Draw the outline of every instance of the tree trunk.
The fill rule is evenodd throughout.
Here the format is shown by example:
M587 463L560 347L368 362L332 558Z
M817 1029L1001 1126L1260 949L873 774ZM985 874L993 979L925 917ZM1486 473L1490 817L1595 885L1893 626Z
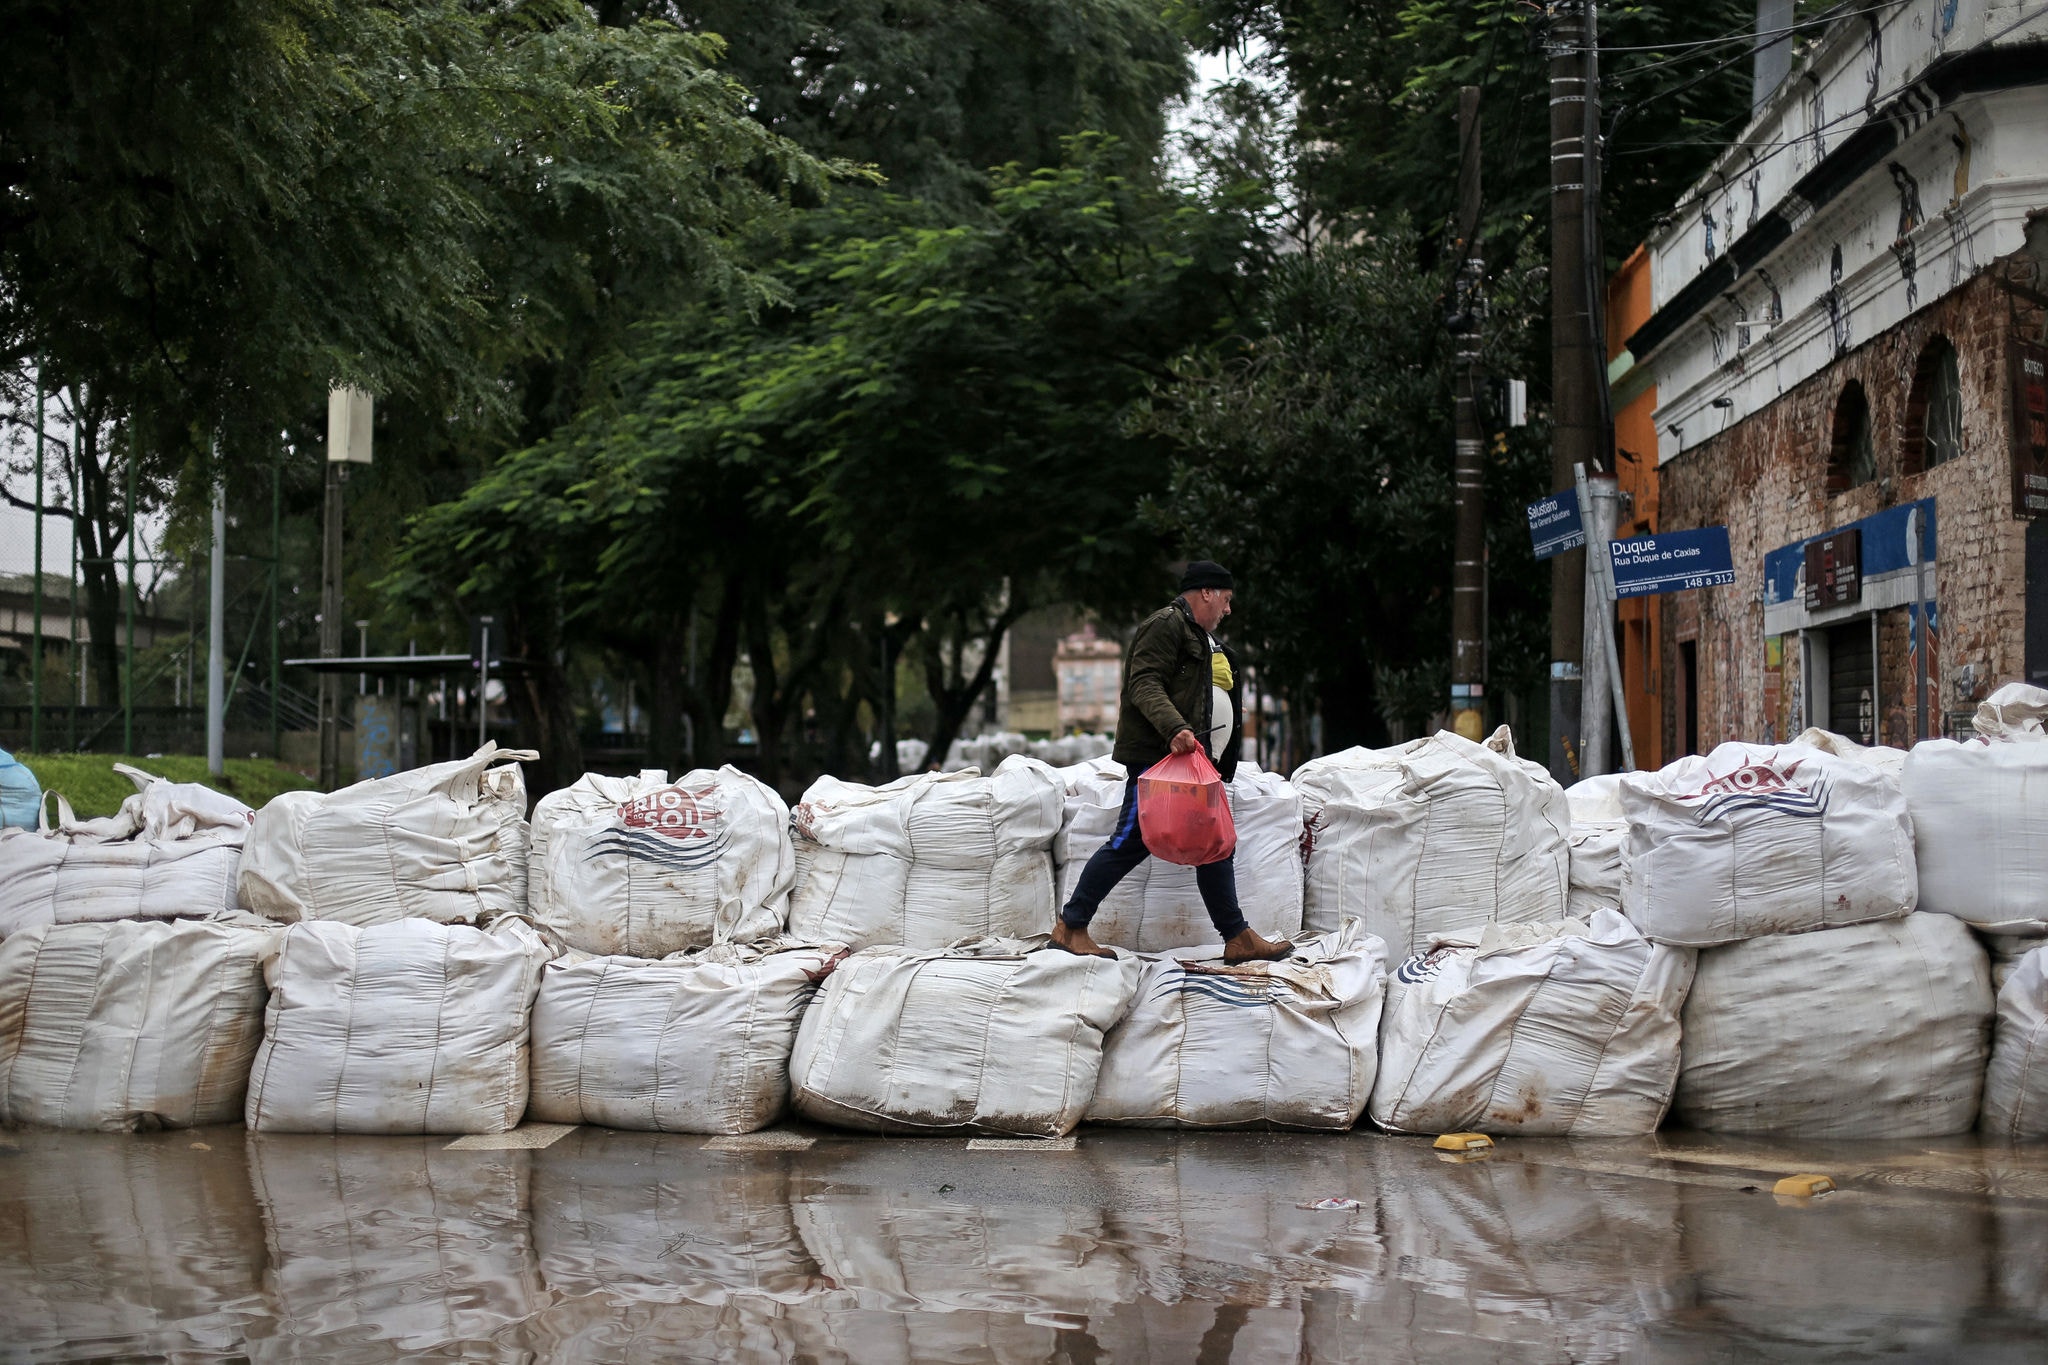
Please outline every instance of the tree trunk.
M956 615L957 627L951 638L952 667L947 669L945 641L935 641L927 652L925 667L927 683L937 714L930 760L943 762L953 740L959 736L964 723L993 676L1000 645L1009 628L1030 608L1021 597L1015 599L974 637L982 642L981 660L971 679L965 676L964 659L967 630L966 613Z

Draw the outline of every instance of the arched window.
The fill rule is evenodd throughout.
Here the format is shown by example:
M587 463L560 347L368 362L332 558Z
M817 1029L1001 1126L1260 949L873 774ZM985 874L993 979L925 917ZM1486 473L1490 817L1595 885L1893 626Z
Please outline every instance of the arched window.
M1865 391L1860 382L1852 380L1842 390L1834 409L1825 489L1832 495L1876 480L1876 469L1871 414Z
M1953 344L1945 337L1936 336L1925 346L1917 363L1908 399L1903 442L1904 469L1907 474L1918 473L1959 457L1963 453L1961 389L1959 359Z

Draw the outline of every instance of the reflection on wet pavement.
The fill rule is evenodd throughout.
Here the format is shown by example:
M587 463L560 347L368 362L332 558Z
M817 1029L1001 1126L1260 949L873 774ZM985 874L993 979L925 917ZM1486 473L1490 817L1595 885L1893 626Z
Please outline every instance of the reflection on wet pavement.
M1085 1130L1073 1152L968 1151L963 1140L855 1138L817 1130L808 1150L709 1151L700 1137L578 1129L541 1150L448 1151L446 1139L249 1136L232 1127L130 1136L21 1131L0 1135L0 1358L707 1360L1127 1362L1683 1360L1751 1357L2028 1359L2048 1326L2048 1149L1983 1146L1971 1139L1805 1146L1674 1133L1617 1142L1509 1141L1481 1162L1445 1162L1421 1139ZM1844 1188L1810 1202L1774 1198L1777 1175L1829 1171ZM1341 1213L1299 1207L1329 1194L1362 1201Z

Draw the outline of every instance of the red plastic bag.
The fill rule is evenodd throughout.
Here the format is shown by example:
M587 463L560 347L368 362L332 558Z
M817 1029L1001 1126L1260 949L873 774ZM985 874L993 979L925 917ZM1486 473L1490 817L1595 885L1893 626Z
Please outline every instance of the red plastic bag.
M1234 853L1236 833L1225 786L1214 766L1203 752L1197 751L1186 754L1171 754L1138 777L1138 815L1140 831L1148 852L1157 857L1177 864L1198 866L1220 861Z

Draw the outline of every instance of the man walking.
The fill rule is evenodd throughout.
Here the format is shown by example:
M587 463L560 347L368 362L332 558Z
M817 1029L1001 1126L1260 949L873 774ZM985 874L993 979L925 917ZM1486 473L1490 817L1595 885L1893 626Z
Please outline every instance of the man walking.
M1148 853L1139 827L1136 802L1139 775L1171 753L1183 754L1206 748L1226 783L1233 777L1241 744L1240 709L1241 689L1234 655L1212 633L1230 613L1234 586L1231 574L1217 563L1198 560L1187 565L1176 600L1147 618L1136 631L1126 663L1113 756L1127 771L1127 785L1115 833L1090 859L1054 926L1051 945L1081 955L1111 956L1087 931L1101 901ZM1225 964L1281 960L1293 953L1292 943L1267 941L1245 922L1236 895L1233 856L1196 868L1197 885L1214 927L1223 939Z

